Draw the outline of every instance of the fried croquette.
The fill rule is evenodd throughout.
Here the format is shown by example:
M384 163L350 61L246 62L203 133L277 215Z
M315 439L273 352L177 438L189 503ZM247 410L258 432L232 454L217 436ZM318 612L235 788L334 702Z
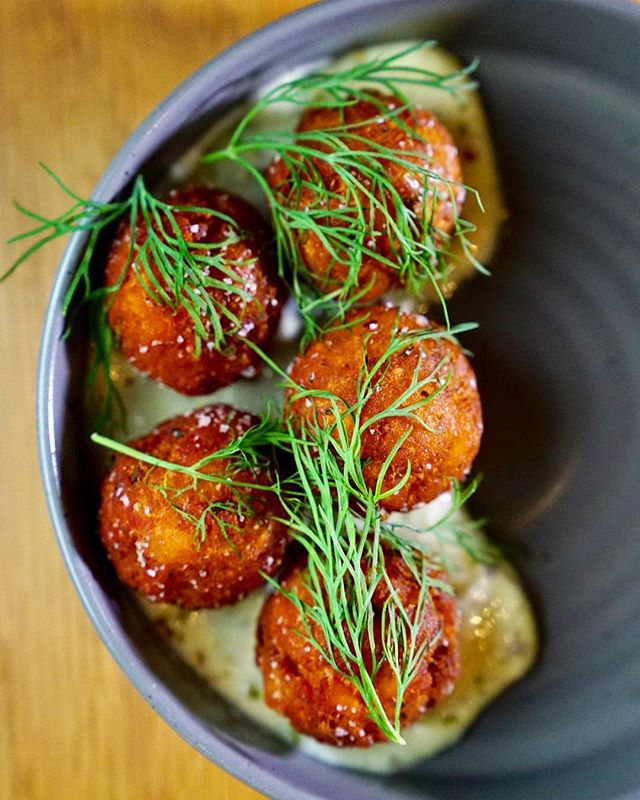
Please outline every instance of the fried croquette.
M304 626L294 602L276 590L266 601L259 618L257 640L257 662L263 674L265 703L290 719L293 728L322 742L338 746L366 747L386 738L370 716L367 707L355 686L332 667L317 648L306 640ZM429 642L415 676L406 689L401 705L400 720L403 727L413 722L452 691L459 672L457 636L459 617L457 603L451 595L434 586L418 629L417 645ZM421 588L401 555L386 553L385 568L391 582L410 618L415 617ZM397 690L396 678L389 664L383 660L374 680L374 687L389 718L394 719ZM282 582L283 589L296 595L304 602L311 600L305 582L307 575L304 563L299 563L289 571ZM377 623L375 636L379 637L383 608L390 591L382 581L373 592L372 601ZM312 623L312 634L320 644L325 640L317 623ZM442 573L433 572L431 577L442 579ZM381 656L381 645L376 641L376 652Z
M481 404L474 371L460 347L448 338L434 337L419 340L392 354L380 368L361 412L363 476L368 487L374 488L384 464L401 438L410 432L392 459L382 483L382 492L393 490L411 468L407 482L380 502L388 511L406 511L430 501L449 488L452 480L462 480L468 473L479 448L483 429ZM333 394L339 399L341 414L353 407L358 397L358 377L364 366L364 353L370 368L384 355L397 335L426 327L435 332L444 330L420 315L404 313L389 305L379 305L349 314L345 326L340 326L313 342L292 364L289 377L302 389ZM287 411L294 418L311 420L325 425L334 422L330 401L324 396L295 398L296 390L290 387L286 392ZM427 382L401 404L403 408L424 400L413 412L421 422L385 412L411 387L413 378ZM345 416L345 427L353 424L350 414Z
M148 465L136 459L118 454L102 486L99 518L101 538L120 579L152 600L176 604L189 608L215 607L233 602L264 583L261 571L273 576L279 569L288 540L287 529L276 517L282 517L282 508L273 493L252 487L231 487L220 482L198 479L195 486L190 476ZM164 422L149 434L131 443L133 448L178 465L189 466L224 447L256 423L256 417L217 403ZM229 459L219 459L201 468L203 472L233 478L236 483L269 485L270 477L266 470L231 470ZM200 533L196 527L197 521L203 521Z
M206 291L214 301L225 308L219 319L227 336L223 349L214 347L211 322L203 313L201 317L208 338L202 341L201 352L197 354L194 321L185 307L180 304L175 310L169 305L156 302L141 284L134 261L121 276L130 255L131 231L129 221L123 221L119 227L107 258L106 286L120 286L108 299L108 321L125 356L136 368L185 395L205 394L232 383L240 377L254 377L262 362L248 344L247 339L261 346L269 342L279 319L283 296L273 257L268 245L267 231L258 213L242 199L225 191L201 187L170 192L168 202L175 206L193 206L209 209L233 220L234 226L222 217L198 211L174 211L175 220L186 243L211 244L213 249L198 249L196 253L221 255L234 277L206 265L211 278L217 278L228 288L208 287ZM147 238L147 228L143 220L139 218L136 230L136 247L140 250Z
M376 155L406 209L413 213L418 231L424 230L423 221L427 221L433 231L435 244L439 245L451 233L465 198L460 162L456 145L444 124L431 113L417 106L396 111L404 105L397 96L373 93L378 101L361 99L342 108L314 107L305 110L298 125L299 143L305 143L304 132L337 129L334 135L352 150L368 150L377 154L376 148L382 147L401 153L394 160ZM352 172L368 190L356 189L352 195L328 159L312 157L314 175L301 175L307 180L301 187L293 183L285 159L275 159L266 171L267 180L282 202L297 209L326 207L328 213L322 224L337 227L346 225L345 221L329 212L340 211L358 204L372 220L370 236L366 240L359 267L356 286L350 294L361 295L361 300L372 300L401 284L398 268L400 258L389 220L396 218L397 211L379 189L371 189L371 179ZM349 275L349 266L335 257L315 232L304 232L298 240L299 253L312 280L323 294L341 289ZM324 152L331 152L327 144L309 139L310 146ZM419 169L435 173L425 181L424 173L409 168L406 162L414 162ZM326 189L320 196L315 186L320 180ZM371 194L385 210L378 207L372 209ZM395 119L384 112L396 112Z

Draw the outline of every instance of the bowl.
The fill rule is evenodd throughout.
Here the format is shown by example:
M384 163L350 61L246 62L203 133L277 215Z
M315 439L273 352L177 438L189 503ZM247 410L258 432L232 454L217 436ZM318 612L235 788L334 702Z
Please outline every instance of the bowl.
M510 800L618 800L640 796L640 404L640 226L637 210L640 205L640 7L630 3L583 0L538 0L524 4L493 0L337 0L308 8L264 28L213 59L169 96L122 147L95 189L94 200L107 201L121 194L140 171L152 181L207 128L215 115L289 67L367 43L412 37L436 38L467 61L478 55L482 96L490 116L510 212L489 280L478 277L456 296L456 316L481 323L470 342L484 398L486 431L478 466L485 476L473 512L490 517L490 532L508 542L537 608L543 635L541 658L529 676L493 703L457 746L409 770L385 779L333 768L285 747L218 697L163 642L112 573L95 534L95 499L87 478L87 452L78 423L84 350L82 339L62 341L62 298L86 242L80 233L70 240L57 274L44 326L37 391L39 453L48 506L65 562L94 626L129 679L165 720L207 757L267 795L282 800L446 799Z

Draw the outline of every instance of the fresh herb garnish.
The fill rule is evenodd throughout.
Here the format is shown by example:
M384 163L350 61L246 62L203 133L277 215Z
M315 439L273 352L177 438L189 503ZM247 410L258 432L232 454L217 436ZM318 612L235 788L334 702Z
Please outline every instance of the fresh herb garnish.
M476 64L445 75L401 63L404 57L419 49L433 45L433 41L414 45L392 55L371 60L342 71L313 73L271 88L252 106L233 131L226 146L202 157L206 164L229 160L248 172L261 188L270 207L281 275L290 285L305 322L305 342L322 332L362 299L369 288L358 284L363 256L367 255L398 275L398 281L416 295L423 293L427 284L433 287L449 323L442 288L452 258L451 244L459 241L465 258L482 272L466 237L475 227L458 216L454 201L454 232L448 235L435 228L427 214L426 200L421 214L407 207L389 172L389 165L405 169L421 184L424 198L431 192L452 198L458 186L424 165L425 152L389 148L360 134L367 121L304 131L265 131L254 125L260 115L275 105L288 104L305 108L346 109L361 99L374 106L376 115L384 115L416 140L420 135L402 120L402 113L412 106L402 87L415 84L437 88L454 95L475 85L468 79ZM333 262L347 268L343 285L323 294L316 289L317 277L308 270L300 251L302 237L314 234L328 252ZM286 164L289 185L285 196L270 184L256 164L256 156L267 152ZM378 215L394 248L391 259L372 249L373 215ZM402 105L390 111L377 94L382 89L400 98ZM338 195L320 172L331 170L342 187ZM475 189L464 187L479 204L480 199ZM296 203L302 195L312 202Z
M100 405L97 425L100 429L111 419L114 401L119 399L111 374L111 356L116 337L108 323L108 312L115 295L120 289L132 264L137 279L153 302L176 311L180 307L187 311L193 324L196 356L200 351L204 340L216 350L223 350L231 336L242 328L242 322L211 290L237 295L244 301L250 300L241 278L224 254L227 247L241 240L243 233L234 219L216 210L199 206L181 206L162 201L149 192L141 175L135 179L130 195L119 201L103 203L81 198L65 185L51 169L42 164L43 169L73 201L72 206L57 217L49 218L17 205L23 214L37 223L35 227L10 239L10 243L30 241L29 247L0 278L1 283L32 255L54 238L82 231L87 237L85 249L64 296L62 312L65 318L65 336L69 335L75 317L84 306L89 308L91 341L93 346L93 363L89 375L89 384L99 382ZM121 271L113 285L95 285L92 275L92 263L102 232L120 220L129 220L131 240L128 255ZM222 220L229 230L224 239L214 243L192 241L185 237L176 216L184 212L202 214Z
M386 367L393 355L426 339L445 335L450 336L468 329L469 325L445 332L426 328L406 331L396 330L383 354L371 364L363 358L353 403L326 390L320 394L326 414L294 420L285 408L278 417L267 411L259 423L218 452L208 455L192 466L174 465L98 435L92 437L96 443L156 467L190 476L194 490L200 480L221 482L236 487L239 496L248 487L275 492L285 510L281 520L306 552L308 602L288 591L266 574L265 579L290 599L298 609L305 636L329 664L357 688L373 720L390 740L403 744L400 713L404 696L432 642L422 636L421 621L431 605L430 590L452 591L433 571L438 562L430 545L434 538L461 548L479 561L488 561L494 554L482 548L476 530L449 520L474 491L475 483L463 490L453 481L453 510L424 532L414 531L417 542L404 538L398 525L389 523L380 505L384 498L401 489L410 476L410 469L390 488L384 481L397 452L409 434L402 435L381 466L375 485L366 485L360 454L363 434L383 417L402 417L417 425L425 425L417 412L435 397L420 395L424 383L418 362L407 387L382 414L364 420L363 409L386 374ZM216 459L230 459L239 467L270 469L269 453L275 452L290 467L268 486L239 482L233 475L235 467L221 475L204 473L202 468ZM418 604L409 614L385 570L385 556L392 551L401 554L418 584ZM382 663L389 664L397 684L395 713L389 717L375 688L375 677ZM314 394L300 386L266 354L260 354L296 399ZM382 619L376 620L371 597L381 582L388 592ZM425 534L424 549L420 546L420 532ZM376 639L372 632L379 626L381 633Z

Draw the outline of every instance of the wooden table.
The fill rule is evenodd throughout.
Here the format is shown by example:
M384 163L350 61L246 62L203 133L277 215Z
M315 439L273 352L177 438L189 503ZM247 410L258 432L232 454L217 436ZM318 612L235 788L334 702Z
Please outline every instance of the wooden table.
M0 800L182 800L249 800L260 796L206 761L177 736L145 703L113 662L91 626L70 583L56 545L44 503L37 466L34 425L34 387L39 335L49 288L62 247L61 241L40 254L0 289L0 607ZM120 144L145 116L179 81L238 37L306 3L302 0L51 0L1 0L0 15L0 242L24 228L24 221L10 204L13 197L42 212L62 211L65 201L37 166L39 159L50 165L78 192L86 197ZM12 261L17 251L3 245L0 272Z

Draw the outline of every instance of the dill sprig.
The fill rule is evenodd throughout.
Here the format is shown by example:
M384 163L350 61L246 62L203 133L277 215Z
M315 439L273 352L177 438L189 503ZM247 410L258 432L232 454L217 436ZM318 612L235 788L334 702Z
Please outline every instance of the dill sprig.
M420 392L434 376L421 377L419 361L407 386L383 412L365 419L364 407L379 386L394 355L429 338L454 335L472 327L465 325L445 331L426 329L403 331L397 326L384 353L370 363L363 358L356 385L356 399L352 403L328 391L312 392L300 386L266 354L260 353L291 393L291 400L318 398L331 413L295 420L285 409L277 416L268 411L257 424L221 450L208 455L191 466L175 465L95 434L92 441L154 466L190 476L189 488L197 488L199 480L223 482L237 489L240 504L243 489L250 487L275 492L283 508L282 521L306 553L306 600L288 590L267 574L264 579L287 596L299 611L303 636L335 670L356 687L372 719L390 741L401 743L401 707L407 689L419 670L424 655L435 643L424 634L423 620L431 607L431 590L452 591L434 571L440 562L438 554L430 544L439 537L472 554L480 549L475 542L467 541L463 525L449 535L450 515L425 531L423 543L402 537L401 526L388 523L381 501L403 487L410 475L411 466L391 488L385 481L394 458L411 431L402 434L382 464L374 486L365 481L360 455L364 433L384 417L401 417L416 425L426 425L417 412L434 399L442 386L424 398ZM391 552L399 554L412 572L418 588L416 608L408 613L384 566ZM234 475L236 467L268 469L273 453L289 467L268 486L239 481ZM393 713L389 713L375 687L376 677L382 665L387 664L395 677L397 689ZM233 466L222 475L202 472L215 459L231 459ZM462 489L453 483L453 510L459 509L474 489ZM380 613L372 607L373 594L383 585L387 596ZM204 517L192 521L200 535L205 531Z
M488 565L492 565L503 558L502 548L486 538L481 532L487 520L481 519L469 519L459 513L467 504L471 497L476 493L481 479L475 477L464 487L456 480L451 482L452 499L450 507L444 515L428 526L416 527L405 521L397 522L385 520L385 527L403 540L409 540L413 546L426 553L432 552L435 548L438 553L438 559L448 573L455 569L458 554L463 553L473 562Z
M208 520L214 520L231 546L235 546L229 531L237 533L240 527L228 521L225 512L240 517L252 517L256 515L247 495L247 491L277 491L279 481L273 470L269 452L273 445L282 442L283 434L279 422L266 411L257 423L222 448L210 453L188 466L165 460L98 433L92 433L91 441L116 453L135 459L149 467L146 477L148 485L159 493L175 511L194 526L194 542L199 548L206 538ZM231 491L231 498L223 500L210 500L201 488L203 482L217 483L226 487ZM203 506L198 518L186 510L181 503L181 499L186 494L190 502L195 497L202 501ZM260 474L273 478L273 483L256 480ZM239 478L240 474L256 477L255 481L245 477ZM215 466L224 461L223 469ZM160 479L156 478L155 471L160 471Z
M20 212L37 224L32 229L10 238L9 243L30 242L27 248L0 278L0 282L6 279L37 251L54 239L78 232L86 234L86 245L64 296L62 310L66 321L64 335L68 336L75 318L82 308L88 307L90 336L93 347L93 362L87 379L90 384L100 383L101 397L98 416L98 427L110 419L115 399L122 406L111 377L111 357L116 337L108 323L108 312L132 265L137 280L154 303L170 308L174 312L181 308L186 310L193 324L196 356L200 353L203 341L215 349L224 350L230 337L241 329L242 324L237 314L216 296L215 290L239 296L244 303L251 299L236 268L240 265L225 258L225 249L247 235L232 217L206 207L178 205L160 200L149 191L142 176L135 178L130 194L120 201L104 202L84 199L71 190L48 166L41 164L44 170L73 202L71 206L57 217L47 217L16 204ZM92 274L92 264L103 232L122 220L129 220L131 235L129 251L121 271L112 285L104 286L101 277L97 285ZM191 241L185 238L176 215L185 212L204 214L224 221L228 232L224 238L214 243Z
M346 475L345 467L335 455L334 440L329 430L313 426L303 430L302 437L295 439L296 431L289 427L292 444L290 451L296 470L295 475L285 486L280 498L286 510L285 518L294 539L304 547L307 555L305 588L309 599L304 599L270 579L270 583L296 606L304 632L300 633L322 656L332 668L355 686L367 707L370 717L391 741L404 744L400 731L400 714L405 691L416 675L423 657L434 642L421 635L423 620L431 602L430 591L433 587L446 588L430 574L428 562L384 525L382 512L375 501L382 495L374 490L353 493L352 476ZM419 588L417 605L410 615L405 608L385 568L387 552L398 550L411 568ZM388 664L396 679L395 711L390 717L375 685L376 677L383 663ZM388 593L380 619L372 603L373 596L383 583ZM354 493L359 503L354 509Z
M448 323L445 299L441 287L454 257L451 246L457 240L465 257L479 270L485 271L475 258L466 236L475 227L458 216L454 196L459 186L423 164L425 152L390 148L361 135L365 121L349 124L344 121L338 126L308 130L299 134L294 131L262 130L256 123L262 113L279 104L289 104L303 108L325 108L343 111L358 101L366 101L415 140L423 141L417 132L403 121L401 114L412 106L402 88L413 85L430 86L454 95L475 85L468 79L476 64L445 75L403 63L403 57L434 43L427 41L337 72L316 72L275 86L258 99L236 126L226 146L203 156L205 164L229 160L248 172L261 188L271 210L280 274L290 285L305 322L305 342L319 334L366 296L369 286L360 286L359 273L364 255L397 274L398 281L419 297L429 284L434 288ZM314 234L330 255L331 264L347 268L343 284L324 293L317 289L318 277L309 271L300 250L300 241ZM421 182L424 200L422 214L407 207L389 175L388 165L400 166ZM455 226L451 235L437 229L428 213L427 193L451 198ZM288 174L286 190L271 186L257 165L256 158L266 152L283 161ZM372 244L377 234L373 222L374 213L382 219L382 227L392 246L391 258L377 252ZM320 167L329 168L345 189L337 194L324 181ZM379 97L381 89L400 98L402 105L389 110ZM463 188L480 203L478 193L470 187ZM329 279L327 289L336 284Z
M432 574L434 554L426 558L420 548L401 538L393 527L386 524L381 502L404 487L411 474L411 464L392 486L384 488L394 458L411 433L411 426L400 436L382 463L373 487L365 480L361 453L364 433L385 418L403 418L416 425L427 426L418 413L445 388L447 380L425 398L420 393L441 372L442 364L426 377L421 377L419 361L408 384L382 412L366 418L363 411L384 378L393 356L427 339L455 335L473 326L464 325L446 332L427 329L402 331L397 323L383 354L369 363L365 356L369 339L363 341L363 357L356 384L356 401L351 403L331 392L294 388L290 401L322 399L323 415L300 421L286 415L283 424L290 438L285 446L295 466L292 477L285 481L281 499L292 535L307 551L307 601L270 580L298 609L307 641L320 652L326 661L357 688L371 717L389 740L404 744L401 732L401 709L406 690L416 676L424 656L434 643L422 635L422 622L431 605L431 589L451 590ZM385 556L390 550L399 552L411 570L418 586L418 601L412 615L407 612L385 569ZM374 684L381 664L386 663L396 678L395 714L389 716ZM373 594L382 582L389 593L379 620L372 604ZM464 501L468 495L459 492L455 501Z

